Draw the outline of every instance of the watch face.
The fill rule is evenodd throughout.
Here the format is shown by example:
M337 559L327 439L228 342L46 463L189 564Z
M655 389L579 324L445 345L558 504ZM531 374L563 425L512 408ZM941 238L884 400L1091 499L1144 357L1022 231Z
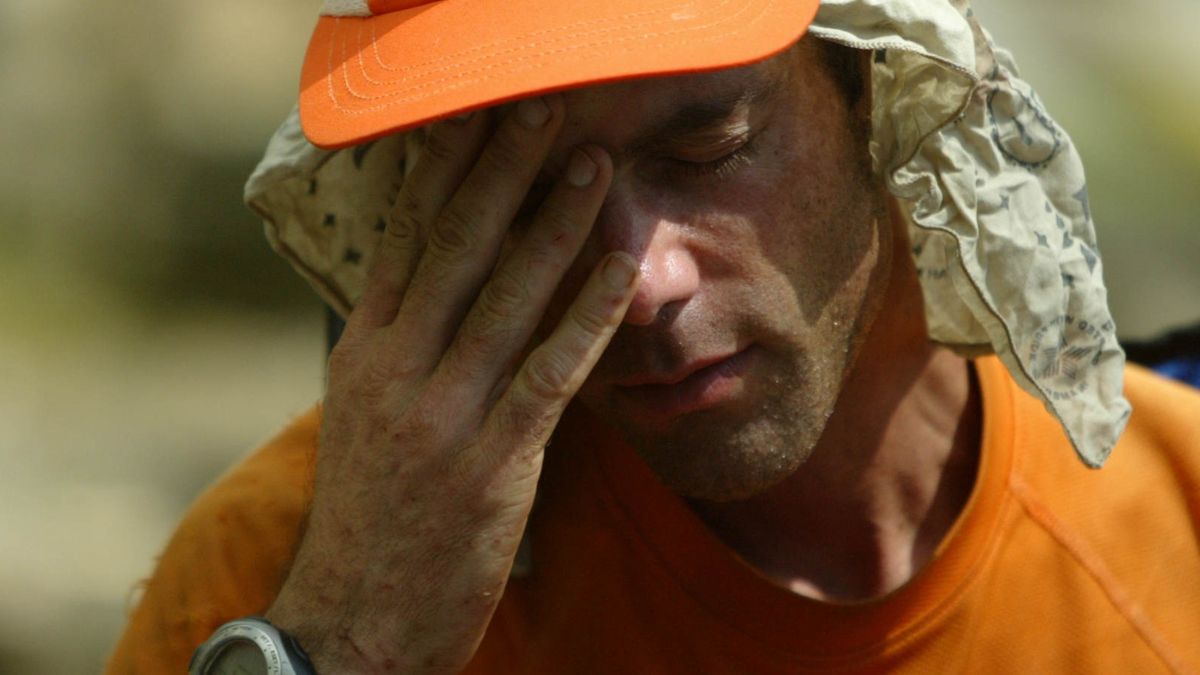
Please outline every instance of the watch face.
M250 640L238 639L231 641L216 654L212 661L213 665L207 672L216 675L264 675L268 672L266 659L258 645Z

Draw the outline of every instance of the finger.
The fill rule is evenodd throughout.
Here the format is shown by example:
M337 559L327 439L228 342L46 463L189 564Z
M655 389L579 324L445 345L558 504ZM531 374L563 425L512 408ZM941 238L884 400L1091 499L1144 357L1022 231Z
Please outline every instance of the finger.
M397 324L403 324L403 336L421 335L421 343L414 348L431 350L439 357L456 332L466 310L493 268L503 237L549 151L563 117L563 102L559 95L520 101L502 121L461 186L437 217L401 307Z
M481 405L486 405L501 377L510 371L540 322L560 282L585 242L602 205L612 174L611 160L600 147L586 146L573 150L564 176L546 198L523 237L500 263L475 300L438 369L438 374L454 380L476 383Z
M480 111L463 117L440 121L423 130L410 131L410 138L425 137L405 144L408 153L403 184L389 212L366 287L352 320L372 328L388 324L393 320L420 256L429 228L471 169L487 139L489 111Z
M636 290L638 265L627 253L610 253L595 270L550 337L530 353L509 388L497 403L488 419L488 425L496 430L497 438L519 439L516 446L501 444L495 448L543 448L567 404L577 392L619 326ZM489 458L476 458L494 466L506 458L498 456Z

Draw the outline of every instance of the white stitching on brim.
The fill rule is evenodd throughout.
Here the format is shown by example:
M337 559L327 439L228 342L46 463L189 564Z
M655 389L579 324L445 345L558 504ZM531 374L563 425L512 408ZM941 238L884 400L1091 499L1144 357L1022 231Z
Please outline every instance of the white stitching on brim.
M349 17L347 16L362 17L373 16L366 1L367 0L325 0L320 12L321 15L326 16Z

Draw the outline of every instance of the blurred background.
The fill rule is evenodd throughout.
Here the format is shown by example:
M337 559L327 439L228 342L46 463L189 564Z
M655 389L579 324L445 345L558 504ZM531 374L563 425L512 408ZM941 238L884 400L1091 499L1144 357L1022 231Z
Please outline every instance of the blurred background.
M146 576L183 508L224 468L321 395L324 342L321 307L299 278L268 251L258 220L241 206L241 186L274 128L294 103L300 61L319 3L278 0L208 0L200 2L5 0L0 5L0 673L97 673L124 622L135 582ZM1196 0L1002 0L977 0L976 9L998 40L1013 49L1025 75L1076 141L1084 157L1114 313L1122 336L1143 338L1200 318L1200 42L1191 34L1200 19Z

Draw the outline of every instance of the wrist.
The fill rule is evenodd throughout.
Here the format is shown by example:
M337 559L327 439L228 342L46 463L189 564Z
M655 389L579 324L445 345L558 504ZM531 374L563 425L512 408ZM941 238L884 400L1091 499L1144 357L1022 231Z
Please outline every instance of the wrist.
M231 621L219 627L208 640L196 649L188 666L189 675L223 675L237 673L250 673L266 675L316 675L316 671L304 650L293 636L282 630L263 617L251 616Z

